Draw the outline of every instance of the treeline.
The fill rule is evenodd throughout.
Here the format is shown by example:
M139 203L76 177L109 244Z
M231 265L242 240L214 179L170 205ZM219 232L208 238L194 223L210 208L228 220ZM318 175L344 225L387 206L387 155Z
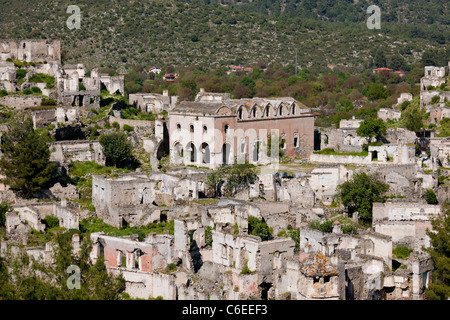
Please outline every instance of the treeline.
M341 119L347 119L352 117L363 118L376 115L378 109L382 107L391 107L397 100L401 93L407 92L417 96L420 91L418 84L423 74L423 63L418 63L404 66L408 71L404 78L395 73L382 72L374 74L371 68L362 73L353 73L344 67L338 67L333 70L321 71L310 69L296 69L294 65L267 64L261 62L253 64L251 72L227 72L229 68L206 69L198 66L182 67L169 66L158 75L146 72L146 68L142 65L134 67L125 77L125 88L127 93L147 92L160 93L167 89L170 95L179 95L179 101L188 100L194 100L201 87L208 92L230 93L232 98L274 97L287 96L292 97L320 113L316 120L318 125L324 126L337 125ZM176 72L180 76L173 82L165 82L161 76L166 72Z

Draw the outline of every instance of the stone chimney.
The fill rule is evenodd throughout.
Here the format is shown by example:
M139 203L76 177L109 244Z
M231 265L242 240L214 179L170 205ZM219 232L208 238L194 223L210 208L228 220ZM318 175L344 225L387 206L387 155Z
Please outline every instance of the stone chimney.
M163 90L163 96L169 96L168 91L169 90Z

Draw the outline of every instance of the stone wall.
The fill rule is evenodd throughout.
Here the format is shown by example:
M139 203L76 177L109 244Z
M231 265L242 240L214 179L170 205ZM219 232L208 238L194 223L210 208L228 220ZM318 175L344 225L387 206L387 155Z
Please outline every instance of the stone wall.
M421 202L398 202L374 203L373 208L373 226L375 231L379 233L391 236L394 243L403 243L409 245L415 245L415 249L421 250L422 245L427 245L429 240L425 230L432 228L430 220L434 216L440 214L441 210L439 205L431 205Z
M0 104L4 105L4 106L17 109L23 109L27 107L30 107L41 106L42 96L26 95L6 95L8 96L1 97L0 100Z
M103 154L102 147L98 141L80 140L69 140L63 141L52 142L50 146L50 161L58 162L61 166L70 162L78 162L93 161L101 165L105 165L105 158Z

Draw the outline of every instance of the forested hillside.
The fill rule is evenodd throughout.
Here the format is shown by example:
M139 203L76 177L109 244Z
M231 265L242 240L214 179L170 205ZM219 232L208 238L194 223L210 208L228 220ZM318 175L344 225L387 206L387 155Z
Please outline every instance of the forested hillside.
M294 63L296 51L299 65L321 69L345 64L350 70L360 71L373 66L387 66L403 68L420 59L426 49L447 48L450 41L450 18L448 1L396 0L358 0L189 0L99 0L95 1L79 0L76 4L82 9L81 29L70 30L65 24L71 13L65 12L72 1L26 0L0 0L0 38L61 38L64 61L70 63L83 62L89 67L111 67L124 71L137 64L154 65L195 65L216 67L233 64L271 63L276 62L286 65ZM382 16L381 30L369 30L365 24L369 14L365 11L370 4L380 5ZM449 57L444 50L439 59L440 65Z

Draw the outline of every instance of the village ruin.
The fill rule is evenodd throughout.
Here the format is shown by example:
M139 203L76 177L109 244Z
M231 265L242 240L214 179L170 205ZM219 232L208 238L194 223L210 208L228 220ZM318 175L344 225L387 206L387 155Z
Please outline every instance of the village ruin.
M226 300L249 299L304 300L422 300L434 268L431 257L423 250L431 245L426 231L432 229L431 220L441 213L441 204L448 199L450 185L439 183L439 175L449 175L450 138L438 138L432 132L420 137L405 128L389 129L382 144L369 146L365 155L358 155L371 140L356 133L362 119L342 120L339 128L315 128L313 111L291 97L271 98L231 99L229 94L205 92L202 88L194 101L181 101L165 92L161 94L130 94L128 103L142 112L168 113L152 121L123 119L119 108L112 107L106 117L97 120L103 124L117 123L119 130L129 125L135 129L128 138L148 156L150 170L137 169L133 172L118 172L111 175L92 175L90 188L91 210L86 209L79 201L81 191L71 184L58 184L46 191L46 201L20 200L4 183L0 187L0 199L14 204L6 216L6 239L1 240L1 255L23 249L33 258L52 263L51 243L37 247L27 246L27 234L33 229L45 233L44 219L49 216L57 216L61 228L79 230L82 219L94 217L116 228L137 227L164 222L173 223L173 230L145 235L113 236L101 231L88 235L93 244L90 258L94 262L102 255L109 273L122 274L126 281L126 292L130 297L145 299L161 297L166 300ZM68 176L73 162L92 162L105 167L105 157L98 139L90 139L88 127L80 125L80 120L89 113L93 115L101 108L102 92L125 96L124 75L110 76L93 69L88 73L83 65L61 65L61 42L44 40L0 40L0 89L11 93L0 98L3 107L27 111L32 116L35 129L52 127L59 139L50 145L51 161L57 164L59 174ZM347 232L345 227L358 221L358 214L348 215L333 203L337 187L359 172L375 173L390 186L386 203L373 203L373 222L370 228ZM450 62L446 67L427 66L420 84L420 102L436 125L450 114L445 102L450 98L449 91L429 90L430 86L439 87L449 79ZM232 198L214 194L208 183L208 176L221 166L248 162L258 167L258 178ZM272 231L272 236L266 239L251 234L248 221L254 218L265 222ZM399 112L393 108L379 110L378 118L386 121L400 118ZM323 232L310 227L310 221L332 221L332 232ZM28 72L19 83L16 73L15 59L28 63L22 68ZM411 254L405 259L395 257L392 250L399 246L409 247ZM54 79L53 84L29 81L35 74L44 74ZM439 204L428 204L423 197L429 188L436 193ZM40 87L42 95L21 95L22 91L33 86ZM279 149L291 160L285 163L275 158ZM276 135L271 144L277 151L271 154L268 140L273 131ZM80 235L73 234L74 251L80 244ZM52 98L56 103L46 109L41 103ZM411 100L413 95L402 95L397 103ZM158 165L164 158L170 163L167 169ZM335 150L336 154L319 153L326 148ZM297 231L295 238L287 235Z

